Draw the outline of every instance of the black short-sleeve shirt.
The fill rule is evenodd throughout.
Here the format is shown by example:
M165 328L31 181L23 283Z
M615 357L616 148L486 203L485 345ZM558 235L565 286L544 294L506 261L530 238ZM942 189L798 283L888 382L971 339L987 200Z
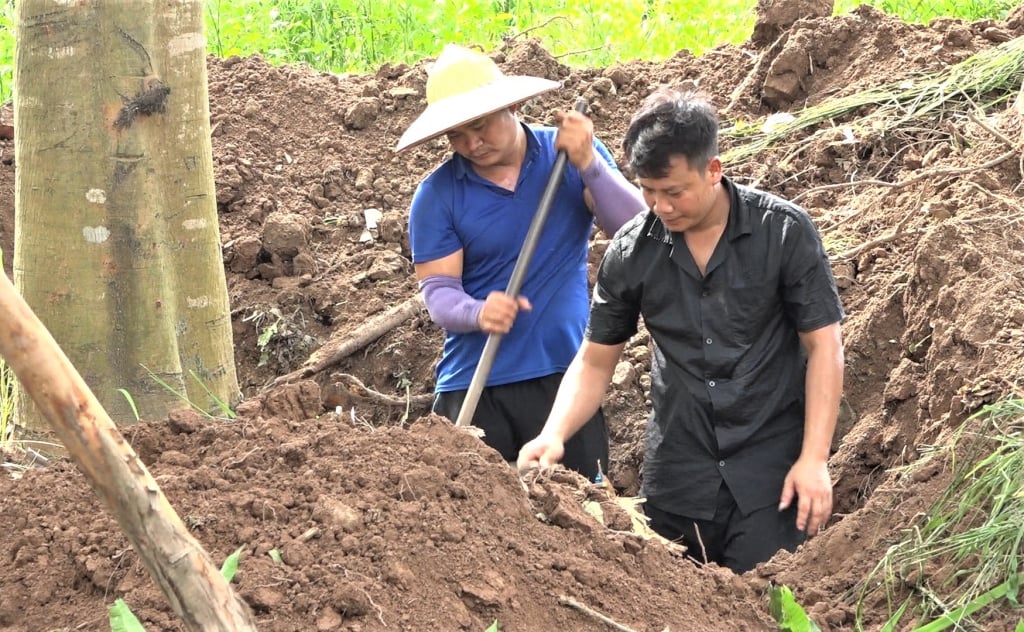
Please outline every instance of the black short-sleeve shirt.
M654 340L651 395L653 410L647 426L642 494L657 508L697 519L712 519L716 493L724 479L744 514L778 502L786 473L799 455L803 436L806 354L797 335L839 322L844 316L825 249L809 216L798 206L770 194L722 180L730 198L729 220L702 277L680 233L671 233L653 212L639 216L621 230L608 248L599 269L586 336L595 343L618 344L635 335L640 315Z

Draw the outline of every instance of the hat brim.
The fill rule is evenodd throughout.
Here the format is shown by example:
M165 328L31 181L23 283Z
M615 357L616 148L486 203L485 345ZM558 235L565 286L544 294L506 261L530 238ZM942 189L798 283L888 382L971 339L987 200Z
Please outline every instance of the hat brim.
M403 133L395 149L397 153L427 141L464 124L492 113L517 104L560 87L560 83L542 78L525 76L505 76L491 84L430 104L418 118Z

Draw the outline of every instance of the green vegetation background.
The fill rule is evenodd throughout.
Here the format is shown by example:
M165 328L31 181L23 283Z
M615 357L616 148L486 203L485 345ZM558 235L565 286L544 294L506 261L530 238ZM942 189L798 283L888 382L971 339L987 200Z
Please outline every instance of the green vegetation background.
M539 38L547 50L572 67L598 67L637 59L660 61L685 48L697 55L722 44L740 44L750 36L754 25L756 0L574 0L470 0L462 3L449 0L409 0L383 3L378 0L206 0L208 52L222 57L260 53L269 63L306 63L318 70L336 72L374 72L385 63L413 63L425 57L434 57L447 41L492 49L504 38L526 35ZM924 23L940 15L965 19L1004 18L1017 0L836 0L835 14L847 13L860 4L870 4L907 21ZM13 27L14 0L4 0L0 23L0 103L10 99L16 39Z

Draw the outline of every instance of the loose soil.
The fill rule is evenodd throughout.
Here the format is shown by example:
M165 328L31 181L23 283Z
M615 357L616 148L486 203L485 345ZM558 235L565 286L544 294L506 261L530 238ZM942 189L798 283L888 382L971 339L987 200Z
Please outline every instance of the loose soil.
M969 120L844 142L842 131L773 149L749 162L725 166L734 178L800 201L822 229L845 305L846 393L832 461L836 511L827 529L793 554L781 554L744 576L688 562L658 542L636 536L608 492L564 471L521 480L490 448L427 411L442 334L422 311L309 379L276 386L273 379L296 369L320 346L355 335L368 320L415 296L406 222L409 199L418 181L446 157L445 143L438 140L396 157L391 148L423 106L426 61L412 66L387 64L372 75L336 75L249 58L208 59L218 209L234 326L236 360L245 399L234 422L210 421L186 410L121 428L193 534L217 561L244 547L234 587L253 610L261 630L483 630L497 620L503 630L602 630L606 624L567 603L574 601L634 630L773 630L767 607L768 580L787 584L824 630L852 630L857 585L880 556L947 487L951 467L925 448L947 444L952 430L983 405L1019 392L1024 370L1024 251L1021 234L1019 155L983 169L1021 135L1021 117L1010 105L981 122ZM559 78L564 86L523 108L528 122L549 122L579 95L587 96L599 136L617 153L630 114L660 84L697 86L709 93L727 121L752 120L947 66L1024 33L1020 8L1004 22L937 20L926 26L908 25L864 6L847 15L826 18L820 2L761 2L759 28L747 44L717 48L698 58L683 50L663 63L629 61L605 68L569 68L531 39L511 39L493 55L506 72ZM150 631L183 629L136 555L72 463L60 461L0 479L0 630L106 630L106 606L122 596ZM606 403L614 448L609 474L621 496L637 493L648 392L649 341L642 333L629 346ZM13 142L0 139L0 245L8 275L13 251ZM887 614L884 601L868 606L866 627L876 630ZM914 183L908 186L842 186L855 178ZM582 509L584 499L603 501L605 526ZM595 232L591 260L597 263L608 237ZM382 213L376 230L366 229L367 208ZM986 629L1004 629L997 613Z

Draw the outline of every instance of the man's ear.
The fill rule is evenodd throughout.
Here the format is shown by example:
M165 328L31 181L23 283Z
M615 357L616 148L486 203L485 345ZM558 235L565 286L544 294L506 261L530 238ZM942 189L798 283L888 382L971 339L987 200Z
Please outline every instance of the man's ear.
M712 184L718 184L721 180L723 176L723 167L719 156L715 156L709 160L706 169L707 175Z

